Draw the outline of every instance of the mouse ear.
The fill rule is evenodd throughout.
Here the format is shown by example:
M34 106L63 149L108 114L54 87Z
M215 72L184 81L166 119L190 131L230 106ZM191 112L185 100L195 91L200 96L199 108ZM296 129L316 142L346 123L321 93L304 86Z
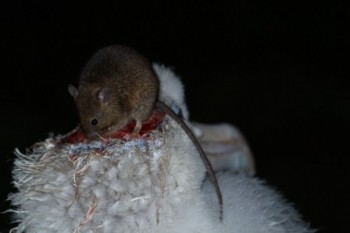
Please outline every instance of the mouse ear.
M112 92L110 88L109 87L105 87L105 88L100 89L97 94L97 96L98 100L102 103L105 103L109 101L111 97Z
M78 89L73 85L71 84L68 85L68 90L71 96L76 100L77 97L79 93Z

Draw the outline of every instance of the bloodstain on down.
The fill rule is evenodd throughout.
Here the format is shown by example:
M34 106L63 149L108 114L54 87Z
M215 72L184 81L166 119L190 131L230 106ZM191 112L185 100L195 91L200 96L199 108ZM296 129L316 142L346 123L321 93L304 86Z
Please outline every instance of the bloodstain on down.
M165 114L165 113L161 111L155 110L149 119L143 123L143 124L138 137L144 137L151 131L157 128L163 121ZM83 131L80 126L74 130L66 135L66 136L62 138L61 143L67 143L71 144L80 143L84 143L88 142L88 139ZM125 139L130 137L136 123L137 122L133 121L128 124L128 125L116 132L112 134L107 136L101 134L101 138L112 139Z

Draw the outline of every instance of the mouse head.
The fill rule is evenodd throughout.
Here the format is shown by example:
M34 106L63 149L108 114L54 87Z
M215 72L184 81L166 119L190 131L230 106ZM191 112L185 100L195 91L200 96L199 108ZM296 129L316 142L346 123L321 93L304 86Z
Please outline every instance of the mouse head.
M111 134L115 132L127 124L129 120L124 112L126 112L124 108L119 102L114 96L111 88L107 87L82 88L79 89L70 84L68 88L69 92L74 99L77 107L80 118L80 122L82 127L86 134L90 138L95 138L99 136Z

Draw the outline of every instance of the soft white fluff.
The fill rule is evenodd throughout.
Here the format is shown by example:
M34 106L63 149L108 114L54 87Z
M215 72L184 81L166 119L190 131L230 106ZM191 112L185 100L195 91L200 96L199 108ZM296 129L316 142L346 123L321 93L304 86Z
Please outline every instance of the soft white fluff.
M193 146L182 131L175 130L178 126L168 119L161 129L152 133L148 138L123 142L115 140L107 144L96 142L89 144L65 145L59 145L55 139L49 139L38 145L31 155L25 156L17 151L18 158L15 162L14 175L15 185L20 191L11 196L12 203L20 208L16 211L16 217L21 223L17 231L37 232L155 232L159 229L173 224L178 217L178 205L190 201L200 193L201 183L204 178L205 170L199 157Z
M179 77L170 69L161 64L153 63L153 67L160 80L160 99L169 104L174 108L175 107L180 108L183 116L187 121L189 117L189 111L188 113L187 107L185 103L184 88L182 82L181 82Z
M263 233L314 232L309 230L296 211L275 192L258 179L251 176L230 172L217 174L224 200L224 221L220 223L218 204L213 187L207 180L203 183L205 176L205 169L195 148L179 126L171 118L166 118L160 128L152 132L147 138L128 141L113 140L107 143L97 142L86 144L59 144L59 138L49 138L45 141L37 144L30 154L24 155L17 151L17 157L13 171L14 184L19 191L9 196L15 208L14 217L19 223L17 232L37 233L62 232L102 232L185 233L204 233L208 232L227 233ZM179 104L183 103L183 97L175 98L171 94L169 98ZM158 75L169 72L163 67L159 67ZM166 77L161 85L167 85ZM178 90L182 96L182 86ZM174 75L168 75L173 81Z

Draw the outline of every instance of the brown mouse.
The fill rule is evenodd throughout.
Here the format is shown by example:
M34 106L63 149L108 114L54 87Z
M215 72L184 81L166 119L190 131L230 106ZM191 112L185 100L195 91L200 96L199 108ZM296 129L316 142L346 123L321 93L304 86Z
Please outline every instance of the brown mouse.
M126 125L132 120L136 120L136 125L133 133L137 134L140 130L142 126L142 122L148 119L151 115L158 97L159 87L159 80L151 68L149 61L132 49L118 45L114 45L102 49L96 52L88 62L81 73L78 90L73 85L69 85L69 92L74 97L80 117L80 122L83 129L89 138L97 137L95 135L107 135L120 129Z
M151 115L154 109L158 108L174 119L184 130L193 142L199 152L208 173L208 175L215 188L220 206L220 219L222 220L223 211L222 196L214 171L206 155L195 136L183 120L170 108L158 99L159 91L159 80L148 59L132 49L121 45L113 45L101 49L94 54L83 69L80 77L78 89L71 85L67 88L75 100L79 113L81 126L88 138L93 139L99 136L112 134L127 125L130 121L135 120L136 124L132 134L137 135L142 127L142 122L148 119Z

